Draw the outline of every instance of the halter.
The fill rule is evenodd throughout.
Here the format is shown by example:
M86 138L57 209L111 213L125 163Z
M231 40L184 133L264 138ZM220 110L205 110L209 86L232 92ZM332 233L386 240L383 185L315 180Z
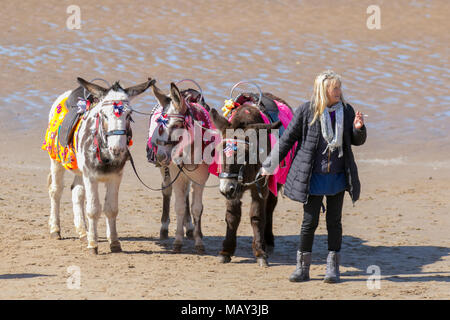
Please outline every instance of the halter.
M195 124L195 120L193 118L192 114L188 114L191 112L190 111L189 103L184 99L184 101L187 107L187 114L175 113L162 113L156 121L162 125L167 128L168 123L171 118L179 119L183 121L183 126L186 128L190 126L190 125L186 120L189 115L190 115L193 122L193 124ZM170 140L165 141L160 139L156 139L156 144L162 146L172 146L177 145L180 141L181 140L176 141Z
M162 113L158 119L155 121L163 125L166 129L170 118L176 118L181 119L183 120L183 124L185 127L186 121L186 116L181 114L171 113L173 114ZM162 146L172 146L177 145L180 141L181 140L176 141L170 140L165 141L160 139L156 139L156 144Z
M249 145L249 142L241 139L228 138L226 139L221 140L226 143L226 148L225 146L224 152L227 153L228 151L236 151L237 149L237 143L241 143ZM241 165L239 169L239 173L233 173L223 172L219 173L219 179L230 179L237 178L238 182L242 183L243 179L243 173L244 167L245 163ZM229 148L233 149L229 150Z
M120 135L124 135L129 136L129 133L127 129L123 130L110 130L103 134L103 126L99 126L101 121L100 111L95 115L96 121L95 128L93 131L94 139L93 143L94 145L94 149L96 152L96 156L99 162L99 163L103 163L100 152L101 146L103 144L107 146L108 144L107 139L109 136ZM104 106L113 105L115 110L114 112L117 117L120 117L124 111L128 111L132 112L132 110L129 106L129 100L109 100L102 103L102 107ZM99 134L102 142L103 143L99 143ZM127 145L129 145L130 141L127 141ZM116 112L119 114L118 116Z
M257 174L253 181L247 183L243 183L244 177L244 168L247 163L245 161L244 164L240 165L238 173L220 172L218 178L221 179L237 179L238 183L236 187L236 192L239 193L243 187L248 187L254 185L256 186L257 191L260 198L263 199L261 187L266 187L268 181L265 176L261 176L259 170ZM241 139L227 138L229 139L223 139L224 142L230 141L234 144L243 143L249 145L251 144L249 142ZM259 181L265 179L265 182L263 186L259 185Z

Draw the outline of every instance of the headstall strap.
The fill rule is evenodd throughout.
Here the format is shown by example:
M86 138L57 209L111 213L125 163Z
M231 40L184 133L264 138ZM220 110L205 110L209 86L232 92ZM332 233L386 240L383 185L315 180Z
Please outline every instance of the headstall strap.
M94 144L96 151L96 156L100 164L101 163L102 163L100 152L100 148L98 140L99 127L100 119L99 121L100 115L100 113L97 113L96 120L96 125L94 135Z

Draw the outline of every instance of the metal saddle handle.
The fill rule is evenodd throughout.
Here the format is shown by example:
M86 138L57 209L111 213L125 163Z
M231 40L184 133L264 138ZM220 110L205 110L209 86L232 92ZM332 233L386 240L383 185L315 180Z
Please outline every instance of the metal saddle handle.
M233 98L233 94L235 89L239 86L243 84L250 84L252 85L258 90L259 94L259 99L257 105L257 107L259 107L261 103L262 99L262 91L260 87L253 81L252 80L248 80L246 81L241 81L235 84L232 88L230 92L230 100L231 98L234 102Z
M100 81L104 82L107 86L107 88L110 88L111 86L105 79L99 78L95 78L90 81L90 82L99 81ZM83 90L83 94L86 101L91 95L92 94L88 92L88 95L86 95L87 90L84 87Z
M192 83L199 89L200 97L198 100L200 103L204 98L202 88L200 86L195 80L191 79L184 79L177 82L176 83L177 86L182 83L185 82L190 82Z

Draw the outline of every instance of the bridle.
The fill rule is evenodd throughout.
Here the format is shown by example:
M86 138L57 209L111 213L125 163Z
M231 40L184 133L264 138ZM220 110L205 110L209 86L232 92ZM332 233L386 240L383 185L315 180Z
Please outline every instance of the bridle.
M268 181L265 176L261 176L259 170L254 180L248 183L244 183L244 170L247 163L245 162L241 164L237 173L224 172L224 171L220 172L218 178L221 179L237 179L236 193L241 192L245 187L249 187L255 185L259 196L263 200L262 189L267 185ZM222 140L226 143L230 142L233 144L243 143L249 145L251 144L247 141L240 139L227 138ZM265 183L261 186L258 182L265 179Z
M167 128L167 123L170 119L174 118L181 119L183 122L183 127L186 127L186 115L181 114L177 113L161 113L160 117L157 120L160 124L166 128ZM166 140L156 139L156 144L160 146L173 146L177 145L180 141L179 139L178 141L170 140L170 136L169 135L169 140L165 141Z
M131 133L129 129L128 130L129 125L128 121L134 121L130 118L129 120L127 118L127 129L123 130L112 130L105 132L103 130L103 120L100 110L95 114L95 128L93 131L94 140L93 138L94 149L96 152L96 156L99 163L103 163L103 160L101 158L101 148L108 148L108 142L107 138L110 136L121 135L126 135L128 139L127 140L127 148L131 140ZM128 111L131 113L133 110L129 106L129 100L110 100L102 102L102 107L106 106L113 105L115 112L116 116L120 116L123 112Z

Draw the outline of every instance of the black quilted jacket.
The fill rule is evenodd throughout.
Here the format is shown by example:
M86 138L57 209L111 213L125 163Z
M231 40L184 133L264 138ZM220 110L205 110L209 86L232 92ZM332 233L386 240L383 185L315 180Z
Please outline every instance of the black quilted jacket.
M291 167L288 174L284 190L284 194L293 200L306 203L308 199L309 184L313 168L313 163L319 140L319 135L321 135L320 121L316 120L312 127L310 124L313 118L313 113L310 107L310 102L306 102L295 111L293 118L278 142L267 159L263 162L263 167L270 172L271 163L275 161L275 156L278 151L280 161L285 158L288 152L297 141L299 142ZM360 129L354 128L353 123L355 116L355 112L351 105L347 104L344 107L343 157L345 161L346 189L349 193L353 202L358 201L361 188L357 168L352 150L351 145L363 145L366 139L366 127L364 126Z

